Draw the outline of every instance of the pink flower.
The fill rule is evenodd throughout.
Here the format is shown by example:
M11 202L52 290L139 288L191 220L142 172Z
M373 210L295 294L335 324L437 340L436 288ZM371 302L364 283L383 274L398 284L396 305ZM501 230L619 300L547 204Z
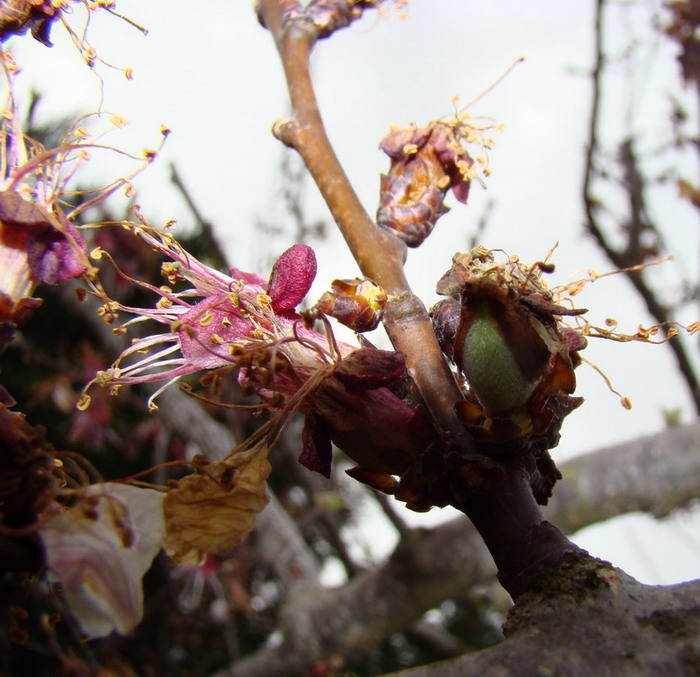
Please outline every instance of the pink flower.
M349 346L330 345L324 336L307 328L294 310L306 294L316 274L316 260L312 249L305 245L295 245L283 253L275 263L268 281L258 275L232 269L230 275L223 274L205 265L184 251L169 233L140 227L135 230L145 241L171 259L162 265L162 273L171 284L184 281L191 283L189 288L175 292L168 286L157 287L140 282L142 286L155 292L160 297L154 308L134 308L106 299L101 312L107 321L114 321L118 309L133 314L134 318L117 329L114 333L123 333L129 325L146 320L153 320L167 327L167 331L135 339L109 369L98 372L85 391L94 383L109 387L114 394L123 385L168 381L149 400L149 408L156 408L152 400L166 387L186 375L229 366L240 367L239 378L243 384L250 384L257 391L265 385L263 375L267 372L261 354L276 364L271 370L283 372L289 365L293 365L294 375L280 373L274 384L284 386L285 381L302 381L325 364L337 349L346 354L353 349ZM89 396L84 394L78 406L84 409L89 405ZM130 357L146 354L124 367ZM102 295L96 286L94 292Z
M60 150L47 151L24 134L19 121L19 113L14 105L3 111L0 133L3 169L0 179L0 352L11 339L16 326L24 321L42 301L32 296L40 283L54 285L78 277L89 268L86 246L76 227L64 215L57 202L66 186L58 177L62 160L53 157L60 155ZM12 93L16 66L10 55L0 50L0 57L8 88Z

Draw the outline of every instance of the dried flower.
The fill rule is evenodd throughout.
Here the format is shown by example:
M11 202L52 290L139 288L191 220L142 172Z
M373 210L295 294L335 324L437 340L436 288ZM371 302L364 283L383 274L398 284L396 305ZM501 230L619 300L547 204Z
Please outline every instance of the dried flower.
M433 308L432 317L443 349L465 376L470 389L467 400L458 404L458 412L467 425L474 428L477 439L491 443L503 443L515 438L531 439L549 432L555 415L580 404L580 399L570 397L575 388L574 367L580 363L577 352L585 346L585 340L579 332L563 324L562 317L582 315L586 310L568 307L562 294L556 295L543 283L542 273L553 269L550 264L539 262L529 267L520 263L517 257L506 257L505 261L497 261L492 250L477 248L468 253L455 255L452 267L438 283L438 292L450 296Z
M488 174L487 153L494 141L485 133L494 125L478 126L465 112L459 112L452 118L431 123L424 127L393 128L379 146L392 159L388 174L381 177L380 204L377 214L377 223L402 239L411 247L418 247L432 231L437 221L448 209L442 202L449 189L459 202L466 203L472 179ZM475 144L481 149L475 161L469 153L466 146Z
M167 331L135 339L109 369L99 372L86 391L96 382L116 393L122 385L167 381L148 401L152 409L154 399L163 388L186 375L223 368L234 369L244 393L259 395L266 407L282 413L298 410L306 416L301 464L329 476L332 441L358 464L352 476L393 492L420 509L431 506L414 490L402 493L402 484L389 476L405 473L435 439L435 432L410 384L403 354L368 347L358 348L336 342L328 324L325 336L307 327L294 310L308 289L317 269L311 248L295 244L277 259L268 281L259 276L233 269L229 277L209 268L183 250L169 233L134 224L123 224L170 259L161 267L168 284L159 288L139 282L160 297L154 308L131 308L103 297L102 316L113 323L121 310L137 316L114 330L118 334L137 321L153 320L167 326ZM185 537L184 544L169 547L180 559L199 558L207 551L197 534ZM225 472L223 461L218 467L202 465L195 481L205 485L208 470ZM184 281L193 285L176 293L172 287ZM254 501L258 511L264 503L259 491ZM84 394L78 407L88 407L89 396ZM123 367L126 360L138 355L139 359ZM93 293L102 294L99 288L93 284ZM239 508L232 494L232 509ZM229 456L234 464L239 453ZM212 491L223 486L215 482Z

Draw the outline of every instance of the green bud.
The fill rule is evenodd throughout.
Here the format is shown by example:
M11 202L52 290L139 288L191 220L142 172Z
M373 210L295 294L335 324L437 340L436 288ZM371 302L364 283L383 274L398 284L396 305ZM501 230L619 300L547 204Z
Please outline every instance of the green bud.
M487 414L504 414L526 403L544 374L550 359L550 350L534 325L538 321L505 289L492 280L483 278L466 283L462 293L462 312L455 342L455 362L465 376L470 387Z
M474 317L461 347L461 358L463 371L473 391L484 408L491 413L506 412L526 402L537 384L525 377L497 324L491 315L486 304L482 304Z

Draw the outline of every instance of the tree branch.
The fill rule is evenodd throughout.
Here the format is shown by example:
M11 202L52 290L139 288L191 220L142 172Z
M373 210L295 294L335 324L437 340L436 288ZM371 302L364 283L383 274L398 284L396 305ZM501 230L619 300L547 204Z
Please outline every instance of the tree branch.
M279 0L261 0L260 16L274 37L286 75L294 118L275 125L276 136L299 153L317 185L363 274L383 287L390 297L385 312L385 327L394 347L407 356L407 366L439 430L447 431L464 451L474 454L471 442L453 413L454 403L463 397L437 343L425 306L412 292L404 273L403 265L407 247L397 238L376 226L362 205L339 161L327 136L317 103L309 68L309 56L318 36L313 24L300 20L284 22L282 4Z
M476 531L464 517L429 530L412 530L383 565L358 577L346 585L309 599L294 599L284 614L279 628L283 641L275 647L267 647L238 662L216 676L254 677L263 673L268 677L303 675L310 663L336 653L357 655L376 647L394 633L403 631L427 611L465 588L494 579L495 568L491 557ZM700 422L595 451L562 464L564 478L545 513L551 520L563 525L567 532L572 532L594 523L631 511L644 511L656 515L665 515L700 495Z
M431 416L437 433L433 451L446 457L454 445L461 458L488 463L489 468L497 464L478 451L453 410L462 394L440 348L425 307L412 292L404 274L405 244L376 225L365 211L341 166L327 137L318 106L309 69L309 57L315 42L351 20L351 13L342 14L350 6L341 2L327 3L324 16L335 13L344 20L334 23L332 29L318 24L309 12L314 2L303 11L298 3L288 0L260 0L259 11L262 22L272 33L283 64L294 118L276 123L274 130L277 137L300 154L316 183L363 274L381 285L390 297L384 315L384 326L395 348L406 356L406 365ZM552 565L564 558L575 556L578 549L554 526L545 521L533 497L528 478L520 461L501 464L507 476L499 485L472 491L486 482L463 482L464 496L453 499L453 505L467 514L474 522L499 565L502 582L513 596L525 590L529 576L540 568Z
M505 629L507 639L497 646L456 659L391 674L398 677L480 677L485 674L497 674L503 677L518 677L522 675L575 675L602 674L644 677L663 674L679 676L697 674L697 659L700 651L700 581L676 586L645 586L611 566L591 559L562 574L560 579L547 581L548 587L540 592L527 595L511 611Z

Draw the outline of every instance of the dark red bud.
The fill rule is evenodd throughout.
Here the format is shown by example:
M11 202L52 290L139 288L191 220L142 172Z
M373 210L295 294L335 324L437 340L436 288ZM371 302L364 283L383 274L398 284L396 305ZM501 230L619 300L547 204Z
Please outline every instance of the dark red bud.
M296 307L303 299L311 286L317 271L316 257L311 247L303 244L296 244L284 252L276 261L271 272L268 287L267 294L271 298L273 310L281 315L292 313Z

